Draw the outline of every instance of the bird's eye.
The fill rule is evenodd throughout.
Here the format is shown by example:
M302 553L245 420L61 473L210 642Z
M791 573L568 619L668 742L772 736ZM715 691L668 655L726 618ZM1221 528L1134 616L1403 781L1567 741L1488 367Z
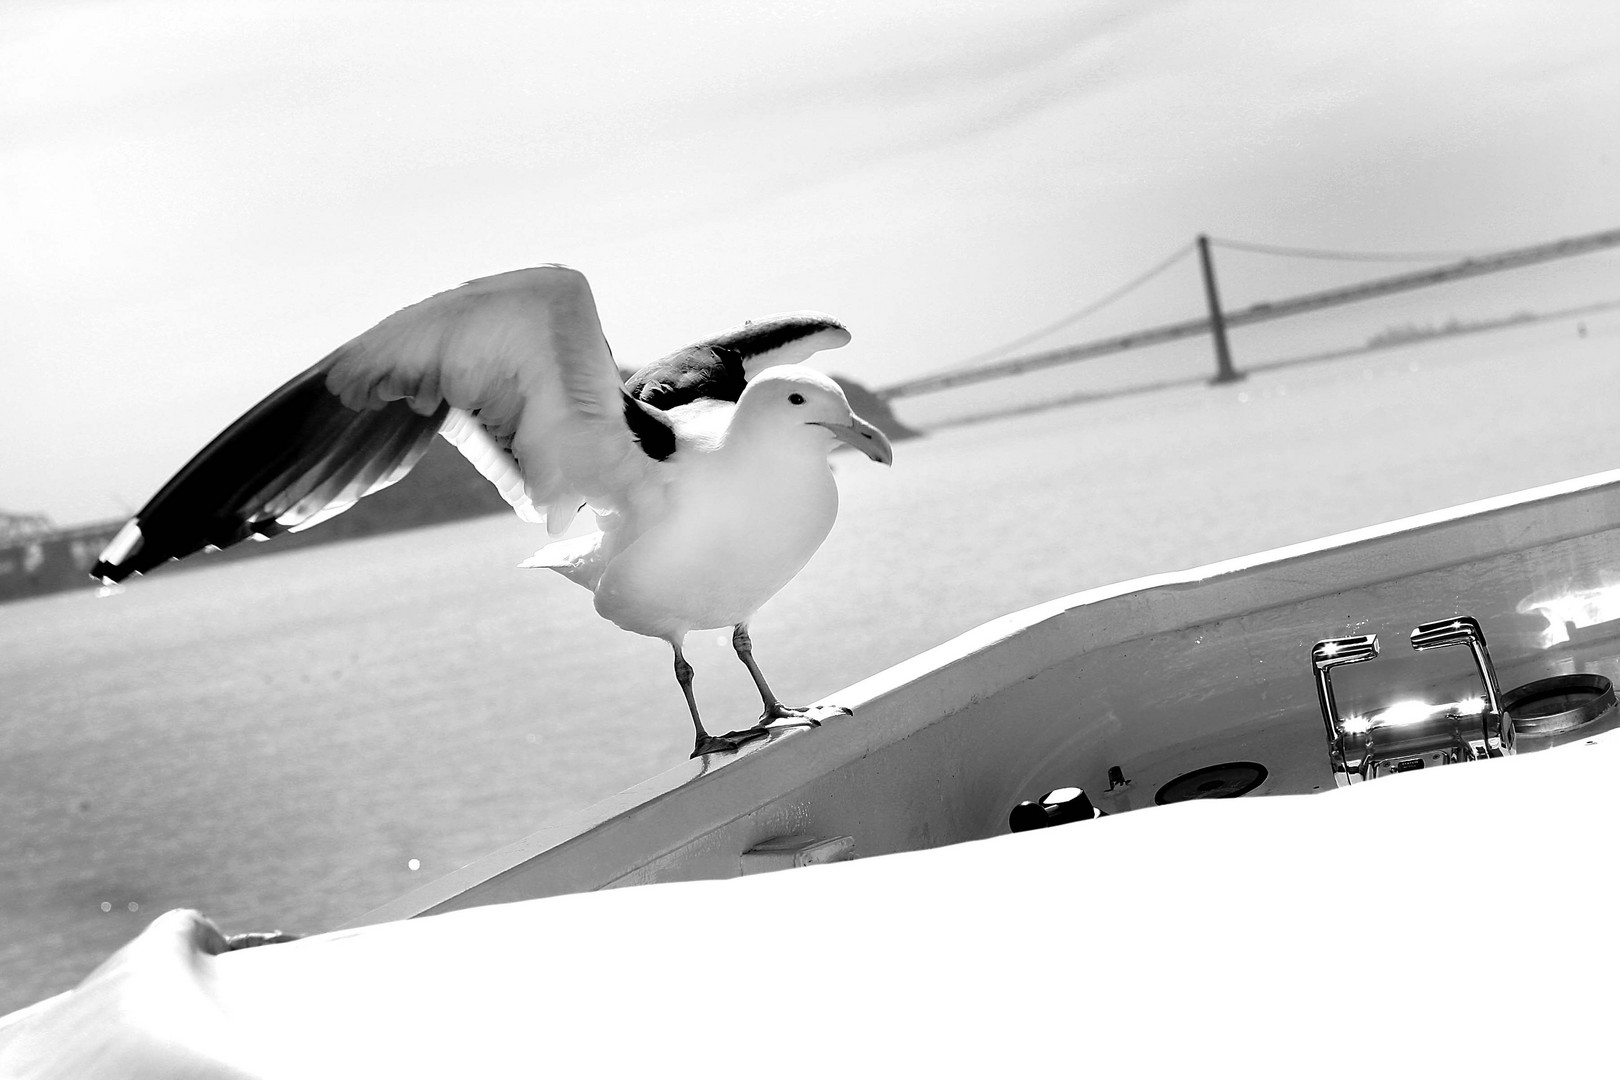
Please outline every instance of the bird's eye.
M788 398L790 404L797 406L804 404L806 400L802 394L796 392L790 394Z

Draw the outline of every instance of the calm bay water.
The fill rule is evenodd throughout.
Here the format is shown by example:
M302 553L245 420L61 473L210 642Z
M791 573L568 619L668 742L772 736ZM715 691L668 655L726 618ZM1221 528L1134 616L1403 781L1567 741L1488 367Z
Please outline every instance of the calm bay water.
M68 987L160 912L179 905L202 909L228 929L322 930L685 758L692 737L664 644L624 633L594 616L588 594L551 573L515 569L544 533L507 518L491 518L184 572L161 572L108 599L86 591L0 606L0 1013ZM1243 554L1620 465L1613 420L1620 405L1620 321L1609 318L1578 339L1570 325L1548 324L1328 364L1277 368L1225 387L1186 386L974 423L948 423L899 446L892 471L846 454L836 460L844 507L833 536L803 574L755 619L756 655L784 699L813 701L1001 613L1077 590ZM723 632L690 640L700 702L715 731L750 723L759 703ZM991 399L983 392L917 402L918 420L939 424ZM1025 382L1025 404L1062 385ZM1417 451L1448 433L1457 448Z

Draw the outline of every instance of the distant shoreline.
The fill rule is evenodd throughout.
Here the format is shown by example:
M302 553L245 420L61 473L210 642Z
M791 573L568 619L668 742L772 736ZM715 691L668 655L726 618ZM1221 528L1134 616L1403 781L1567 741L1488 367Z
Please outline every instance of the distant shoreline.
M309 532L286 535L267 545L245 543L181 566L217 565L219 561L268 554L508 511L506 504L456 452L436 442L417 469L394 487L367 499L353 509ZM0 603L91 586L88 573L100 552L123 525L124 518L40 532L0 546ZM1253 373L1358 356L1454 338L1579 317L1620 308L1620 299L1543 312L1520 311L1508 316L1464 321L1453 318L1437 325L1390 327L1373 335L1360 345L1305 355L1245 363L1244 372ZM913 429L895 416L890 407L857 382L838 377L854 405L895 439L914 437L928 431L992 421L1076 405L1152 393L1207 382L1204 375L1157 380L1109 390L1084 390L1061 396L958 415Z

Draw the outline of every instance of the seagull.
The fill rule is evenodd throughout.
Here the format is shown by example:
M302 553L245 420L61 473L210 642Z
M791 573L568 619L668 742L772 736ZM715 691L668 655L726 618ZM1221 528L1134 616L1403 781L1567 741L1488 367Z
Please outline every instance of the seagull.
M834 524L839 502L828 454L846 444L885 466L893 450L883 432L854 413L837 382L801 364L815 352L848 344L851 335L837 319L812 311L759 318L687 346L623 379L608 348L586 276L562 265L545 265L479 278L400 310L337 349L253 407L195 456L113 537L90 574L107 586L196 552L310 528L404 477L439 434L455 445L523 520L545 525L552 541L521 565L551 569L593 592L596 612L625 630L667 641L696 734L692 756L731 751L780 722L817 725L815 714L779 701L754 660L748 620L809 561ZM726 628L764 703L757 725L711 736L701 720L682 643L689 631ZM559 540L587 507L599 526L588 534Z

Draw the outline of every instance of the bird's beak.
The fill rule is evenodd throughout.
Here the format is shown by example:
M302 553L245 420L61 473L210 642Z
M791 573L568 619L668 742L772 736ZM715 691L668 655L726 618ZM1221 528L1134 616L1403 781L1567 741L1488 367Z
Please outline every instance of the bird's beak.
M837 439L857 449L871 459L885 465L892 465L893 457L892 447L888 439L881 430L859 417L852 415L850 423L846 425L820 421L811 421L832 432Z

